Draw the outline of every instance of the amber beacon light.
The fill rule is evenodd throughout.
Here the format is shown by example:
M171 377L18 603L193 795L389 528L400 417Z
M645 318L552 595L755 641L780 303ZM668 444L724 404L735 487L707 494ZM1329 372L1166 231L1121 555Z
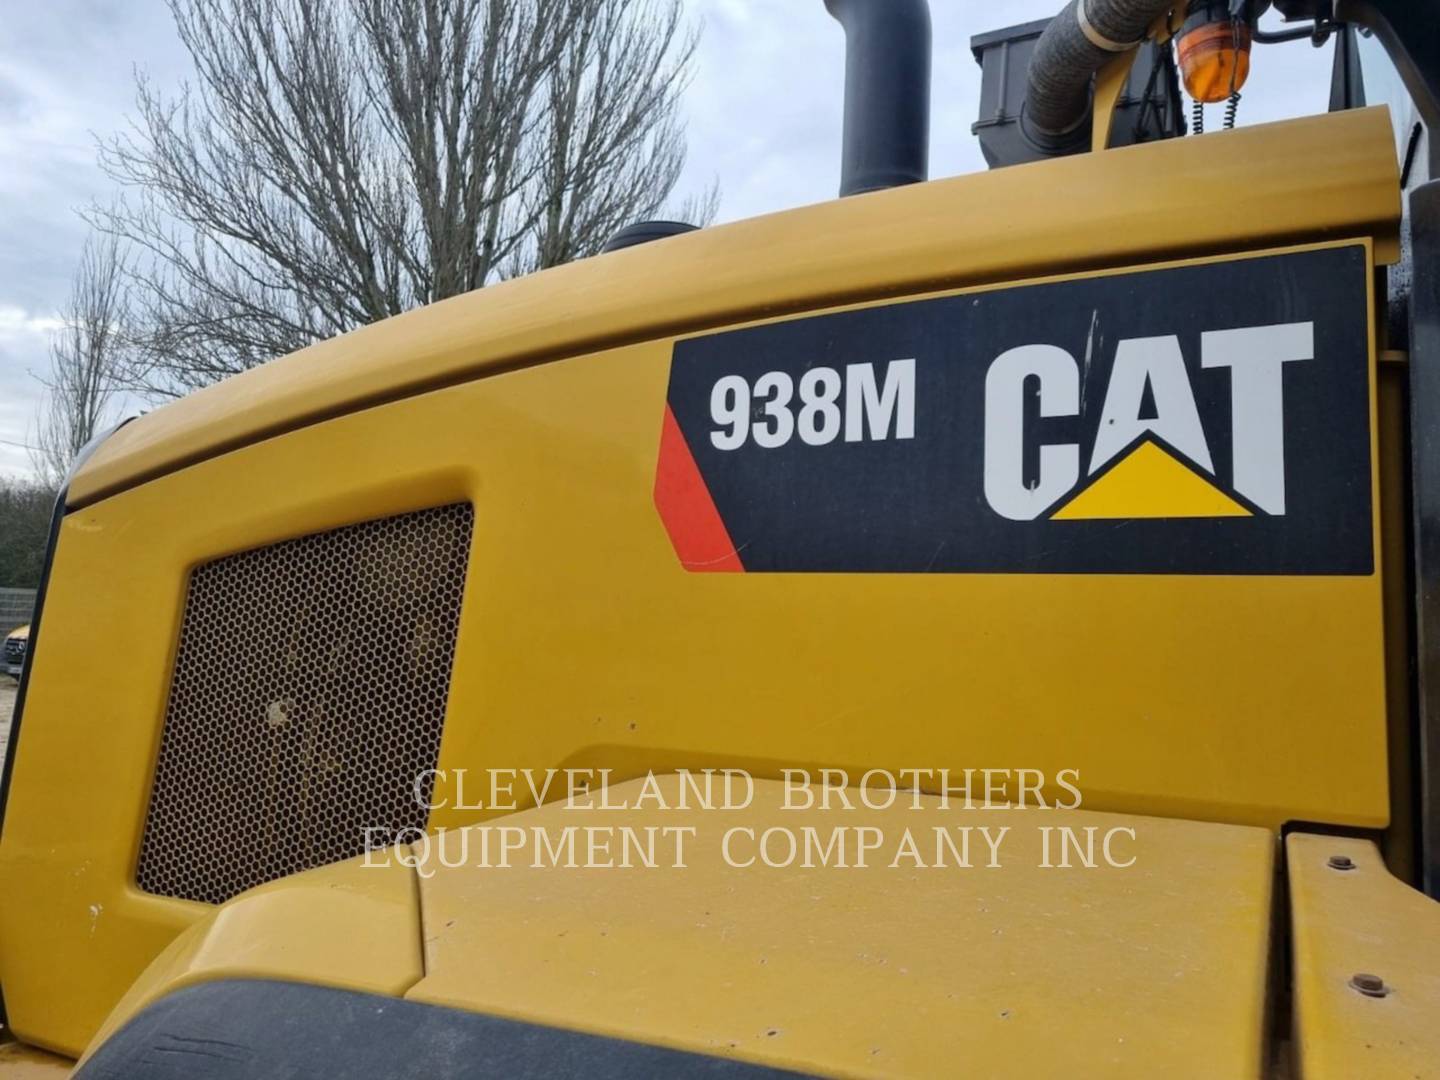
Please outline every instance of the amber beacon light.
M1192 3L1177 40L1178 61L1186 91L1196 102L1211 103L1219 102L1236 95L1248 78L1252 32L1247 22L1226 3L1205 3Z

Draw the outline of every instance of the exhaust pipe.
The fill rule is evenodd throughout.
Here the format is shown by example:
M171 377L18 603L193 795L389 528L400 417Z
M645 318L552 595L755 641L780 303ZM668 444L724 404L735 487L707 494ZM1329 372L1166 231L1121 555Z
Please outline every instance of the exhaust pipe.
M825 0L827 10L844 28L847 43L841 197L927 180L928 176L931 48L931 26L928 0Z
M1127 51L1143 40L1153 22L1176 6L1176 0L1072 0L1050 23L1037 44L1029 66L1027 90L1022 121L1026 133L1037 145L1059 149L1072 138L1090 114L1091 78L1116 55Z

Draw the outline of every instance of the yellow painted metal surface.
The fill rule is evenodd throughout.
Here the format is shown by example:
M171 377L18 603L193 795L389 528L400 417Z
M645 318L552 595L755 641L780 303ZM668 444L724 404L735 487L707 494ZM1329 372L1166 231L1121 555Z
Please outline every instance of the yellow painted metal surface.
M223 455L71 513L62 528L0 851L0 979L21 1036L76 1053L145 965L207 908L139 893L132 881L189 568L224 554L339 525L464 499L476 505L476 527L442 752L437 827L470 823L478 813L456 808L458 770L568 766L638 771L715 764L774 775L781 766L1077 769L1089 808L1267 826L1299 818L1381 827L1387 818L1381 577L1198 577L1073 575L690 575L681 568L651 500L672 343L663 339L494 376L333 419Z
M132 882L188 572L200 561L307 533L461 499L475 503L477 524L441 762L439 826L463 825L479 815L453 806L459 769L590 766L633 772L710 763L773 773L783 765L1078 768L1089 807L1268 826L1299 818L1380 827L1387 821L1380 573L1367 578L1211 578L1011 575L691 576L679 566L651 500L673 334L855 301L875 303L948 286L1002 287L1064 270L1081 277L1177 255L1255 251L1285 239L1365 241L1381 262L1393 256L1399 205L1393 146L1383 111L1359 111L1225 133L1197 150L1186 139L916 186L675 238L486 290L319 345L168 407L117 432L75 480L51 582L0 852L0 977L17 1030L35 1042L77 1053L140 971L208 908L140 893Z
M1205 139L1176 139L931 182L730 224L580 262L470 294L323 343L196 394L132 423L106 441L69 486L71 505L81 505L154 475L319 418L509 368L581 354L601 347L825 305L1172 257L1262 248L1289 241L1360 235L1374 237L1378 262L1391 262L1398 251L1399 187L1391 127L1384 108L1342 112L1235 130Z
M1287 839L1294 978L1294 1042L1304 1080L1353 1080L1364 1077L1431 1080L1440 1074L1440 905L1390 875L1374 844L1363 840L1292 833ZM1366 996L1350 984L1356 974L1379 976L1385 985L1383 996ZM1332 855L1350 859L1354 869L1339 870L1328 865Z
M207 915L174 941L130 988L93 1040L90 1052L156 998L196 983L239 977L301 982L397 997L421 977L420 910L414 872L394 859L382 865L338 864L299 874L245 893Z
M1102 151L1108 148L1117 107L1138 51L1137 47L1117 56L1104 66L1097 75L1092 98L1092 152Z
M780 783L758 783L752 806L741 810L675 809L680 785L670 776L661 785L668 810L578 811L556 803L506 819L505 825L544 828L557 844L564 828L694 827L679 869L663 843L649 869L632 853L630 869L534 868L533 843L508 867L480 867L482 826L444 834L420 869L426 925L426 975L405 997L832 1076L904 1076L1241 1078L1260 1074L1274 840L1268 830L1059 810L941 809L934 797L878 810L785 810ZM847 866L740 867L759 854L766 829L828 836L836 826L879 829L885 840L861 869L851 840ZM1045 868L1041 827L1133 831L1115 836L1113 866ZM974 828L969 867L935 865L933 829ZM993 867L978 827L1007 828ZM909 829L926 868L895 852ZM770 861L786 861L786 841L771 839ZM638 783L613 790L616 802L636 797Z

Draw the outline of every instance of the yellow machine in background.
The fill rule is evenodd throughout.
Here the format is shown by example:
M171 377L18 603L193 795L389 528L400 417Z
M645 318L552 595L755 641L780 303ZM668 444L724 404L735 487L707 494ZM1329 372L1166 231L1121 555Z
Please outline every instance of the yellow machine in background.
M1390 113L1365 107L1200 137L1143 139L1092 122L1086 73L1084 143L1048 146L1012 112L991 125L987 154L1038 160L955 179L888 187L914 170L890 140L905 142L914 96L864 57L872 36L923 14L924 4L830 3L851 34L851 89L900 117L880 135L847 103L846 189L858 196L587 258L335 338L190 396L114 431L71 477L58 514L6 775L0 838L0 986L12 1032L67 1059L85 1055L79 1075L1431 1076L1440 1061L1440 907L1415 888L1436 863L1425 685L1412 680L1416 616L1409 515L1427 492L1411 465L1406 386L1417 357L1393 337L1399 307L1424 319L1429 254L1424 223L1409 220L1402 257L1402 166ZM763 846L768 829L829 828L834 815L796 806L786 777L917 771L914 798L869 808L860 798L843 823L1015 831L1003 865L936 868L886 854L808 868ZM478 865L473 846L505 827L695 828L682 865ZM1105 34L1145 4L1072 4L1053 23L1108 55L1092 114L1119 123L1130 60L1161 49ZM736 769L753 780L752 798L719 811L679 807L686 775ZM617 808L540 794L515 777L589 769ZM1106 860L1056 866L1047 827L1111 840ZM945 798L994 769L1002 813ZM501 769L514 780L507 798L474 796ZM1386 268L1413 270L1414 292L1401 295Z
M26 625L15 629L5 638L3 655L0 659L4 664L6 674L18 679L22 671L24 658L28 641L30 627Z

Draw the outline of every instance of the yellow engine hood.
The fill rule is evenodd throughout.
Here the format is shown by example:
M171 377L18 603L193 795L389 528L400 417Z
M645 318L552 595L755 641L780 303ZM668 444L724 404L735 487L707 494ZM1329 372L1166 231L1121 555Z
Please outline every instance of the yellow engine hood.
M968 810L906 795L886 811L782 809L782 784L756 781L753 804L742 810L676 810L677 780L660 781L670 808L577 811L557 803L439 838L420 867L426 975L405 994L413 999L829 1075L1185 1077L1254 1076L1261 1068L1274 841L1265 829L1059 810ZM607 829L598 861L621 861L624 827L694 828L675 867L675 833L657 835L655 868L645 868L632 846L629 869L535 868L534 832L501 868L502 828L541 827L552 845L575 827L576 862L585 862L590 825ZM848 830L847 867L800 867L807 827L824 843L838 826ZM1097 868L1044 866L1047 829L1051 864L1060 862L1057 828L1095 837ZM935 866L937 827L960 843L969 826L971 867ZM771 861L785 862L791 835L799 840L795 866L736 866L757 854L768 829ZM862 868L854 865L858 828L877 828L883 837ZM611 790L613 800L634 802L642 787L636 781ZM1003 836L994 868L981 826ZM1101 844L1108 833L1113 863L1105 864ZM919 859L904 847L907 829Z

